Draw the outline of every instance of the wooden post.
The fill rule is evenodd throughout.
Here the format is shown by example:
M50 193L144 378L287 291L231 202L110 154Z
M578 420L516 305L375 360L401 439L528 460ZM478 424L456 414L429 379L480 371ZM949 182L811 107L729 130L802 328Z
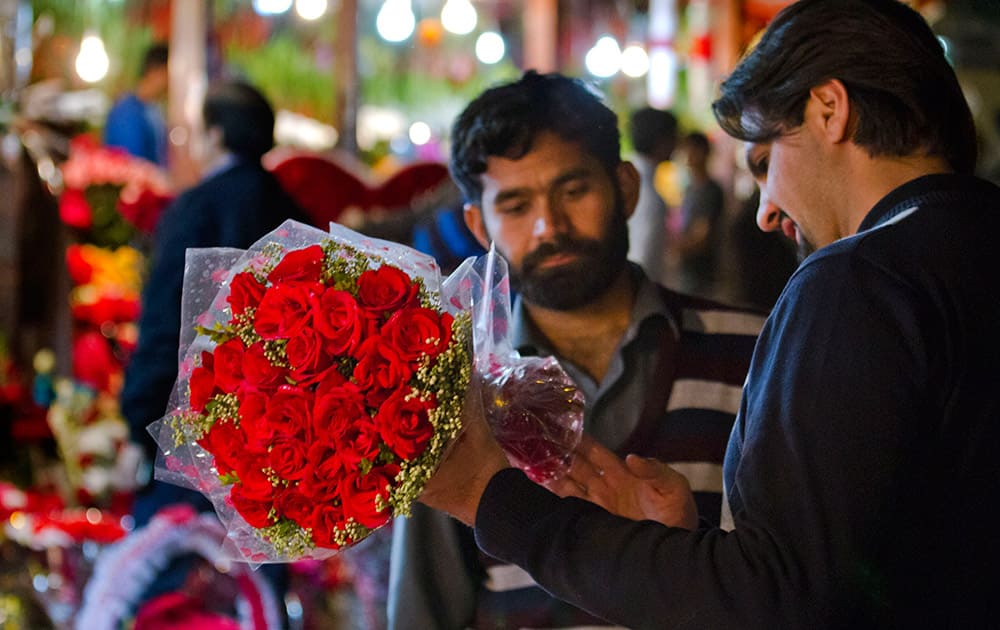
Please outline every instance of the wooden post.
M206 58L207 20L212 4L199 0L171 0L171 25L167 119L170 149L170 170L175 187L182 189L194 184L200 179L200 167L194 150L202 132L201 109L207 86Z
M333 19L337 20L337 34L335 62L335 104L336 110L334 114L335 125L338 133L338 147L348 153L356 156L358 151L357 136L357 123L360 88L358 72L358 0L341 0L339 10L333 13Z
M523 15L524 69L534 69L540 72L552 72L557 70L558 12L558 0L525 0Z

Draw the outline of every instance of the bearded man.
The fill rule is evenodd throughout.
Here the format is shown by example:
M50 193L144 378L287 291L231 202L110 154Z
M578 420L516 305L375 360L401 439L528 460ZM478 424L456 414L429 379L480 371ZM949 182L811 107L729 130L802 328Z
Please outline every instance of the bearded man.
M627 261L629 242L627 222L636 205L641 181L634 165L621 159L618 119L597 94L577 79L529 71L520 80L485 91L461 113L453 128L451 170L466 199L465 220L472 233L487 248L491 240L507 262L519 296L514 305L512 338L521 355L554 355L586 396L585 429L587 436L620 453L639 453L666 461L689 477L701 517L718 525L723 502L721 466L762 315L673 292L650 280L639 266ZM412 517L395 521L389 605L390 628L562 628L601 625L601 620L548 595L517 567L502 564L477 551L470 528L418 504Z

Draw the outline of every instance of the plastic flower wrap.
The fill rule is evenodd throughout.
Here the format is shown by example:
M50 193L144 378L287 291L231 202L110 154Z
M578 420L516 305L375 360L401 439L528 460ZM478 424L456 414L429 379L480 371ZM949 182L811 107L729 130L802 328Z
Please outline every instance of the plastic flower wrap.
M477 379L480 384L485 414L496 439L511 463L521 469L536 483L544 484L559 478L568 471L573 450L579 442L582 431L584 396L553 357L520 357L512 345L509 332L511 313L509 277L506 262L491 248L486 256L467 259L449 278L449 283L467 287L471 293L474 312L474 362Z
M461 407L471 372L469 316L441 301L439 274L433 260L406 247L363 237L334 225L331 235L289 220L246 252L217 249L188 251L182 321L197 321L196 334L183 356L170 414L150 428L164 453L157 476L199 490L212 500L239 553L252 563L324 556L360 540L398 513L407 513L460 424Z
M433 259L402 245L365 237L333 223L328 233L289 220L246 251L219 248L188 251L181 320L195 325L182 328L180 369L168 414L149 427L161 450L156 467L156 478L200 491L211 500L228 533L229 553L253 563L327 557L361 540L395 516L407 514L461 426L462 409L474 369L488 376L485 402L503 407L486 412L502 426L525 426L523 410L538 406L509 397L549 392L542 404L558 412L547 419L570 427L549 433L566 439L538 449L540 430L524 431L527 447L511 458L537 467L538 479L561 472L582 428L582 400L564 373L558 382L541 367L528 366L496 341L509 320L509 297L493 290L493 263L468 264L444 283ZM473 362L473 327L477 328L476 352L484 352L489 370ZM472 321L486 313L488 322Z

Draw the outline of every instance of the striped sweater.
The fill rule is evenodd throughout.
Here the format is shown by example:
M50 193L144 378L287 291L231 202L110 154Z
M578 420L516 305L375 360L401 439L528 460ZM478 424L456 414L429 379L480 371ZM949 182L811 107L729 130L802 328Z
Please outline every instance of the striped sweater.
M585 431L621 454L635 453L664 460L689 477L702 518L718 525L722 502L722 462L755 340L764 320L764 315L677 293L642 278L630 325L602 382L598 384L573 364L561 359L564 368L586 395ZM396 524L394 562L403 562L390 606L391 628L433 628L456 630L467 625L487 629L524 628L580 628L607 624L545 593L520 568L501 564L476 549L471 530L458 523L440 524L427 527L427 520L439 517L421 512ZM522 309L514 309L515 344L522 354L551 355L542 335L527 320ZM442 559L456 559L449 568Z

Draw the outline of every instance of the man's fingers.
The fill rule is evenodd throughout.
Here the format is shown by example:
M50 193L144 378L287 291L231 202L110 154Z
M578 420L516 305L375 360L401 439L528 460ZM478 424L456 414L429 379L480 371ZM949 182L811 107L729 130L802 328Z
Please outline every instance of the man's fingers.
M663 463L653 459L643 457L633 454L628 454L625 460L625 464L628 470L633 474L641 478L652 478L662 474L664 468L669 468Z
M548 490L559 496L564 498L572 496L579 498L586 498L587 488L568 475L556 480L548 482L544 485Z
M612 451L608 449L592 438L583 433L580 443L576 449L577 459L583 458L588 462L598 476L602 476L609 472L620 472L624 471L624 466L621 459Z

